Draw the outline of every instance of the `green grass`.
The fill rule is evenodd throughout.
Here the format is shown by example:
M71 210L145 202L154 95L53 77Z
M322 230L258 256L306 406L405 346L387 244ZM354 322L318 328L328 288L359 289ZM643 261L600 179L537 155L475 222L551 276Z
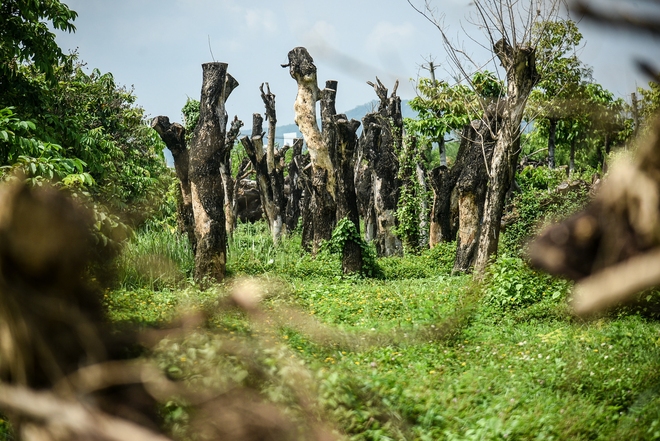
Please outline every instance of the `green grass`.
M156 325L172 319L182 307L202 309L212 315L206 326L180 341L163 341L151 356L172 376L197 386L216 387L230 381L253 386L257 380L244 359L220 355L225 341L242 341L253 360L271 374L259 388L270 400L296 408L291 393L298 381L289 362L309 373L315 395L329 421L351 440L413 439L418 440L534 440L660 439L660 324L632 313L608 316L589 323L572 318L565 300L570 284L527 269L521 258L504 256L497 260L483 286L475 285L469 276L451 276L452 245L410 257L379 259L381 278L342 277L338 258L330 256L313 259L301 251L299 237L293 237L274 248L263 225L240 225L229 245L228 271L235 277L258 276L269 295L263 303L265 317L251 322L244 313L226 307L225 294L232 281L203 292L193 286L152 289L150 280L138 288L125 287L107 293L106 302L112 320ZM172 433L185 433L185 408L170 402L168 424ZM316 320L318 333L305 320ZM272 323L272 331L264 331L265 323Z

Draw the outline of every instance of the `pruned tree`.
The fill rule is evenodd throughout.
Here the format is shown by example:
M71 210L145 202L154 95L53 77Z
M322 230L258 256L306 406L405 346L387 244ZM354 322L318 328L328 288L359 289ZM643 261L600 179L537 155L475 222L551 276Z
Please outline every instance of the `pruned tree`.
M187 236L193 250L196 251L196 242L191 190L189 175L189 152L186 140L186 130L180 123L170 123L168 116L158 116L152 120L151 126L159 135L172 154L174 160L175 172L179 181L180 193L180 198L177 198L177 222L179 231Z
M286 204L285 221L287 231L294 231L298 225L301 213L301 208L300 206L304 189L303 181L304 177L302 174L305 165L302 154L303 140L299 138L294 140L292 147L292 155L291 160L288 165L288 175L286 179L289 188L288 197Z
M382 256L398 255L402 253L402 241L395 235L396 222L396 212L398 204L400 183L398 177L399 166L397 152L401 151L403 130L403 120L401 110L401 99L396 94L398 86L398 80L394 85L392 93L388 96L388 90L377 77L376 83L366 82L373 88L379 99L379 106L377 111L367 114L363 119L363 132L360 139L361 147L366 157L371 176L371 192L375 221L375 241L377 253Z
M521 124L529 95L541 78L537 69L536 50L540 35L534 32L537 23L551 23L559 18L562 0L551 0L546 2L509 0L476 0L473 4L476 13L472 16L472 23L484 32L487 42L483 45L492 56L493 61L499 61L505 84L505 94L497 104L500 121L492 135L495 142L492 159L487 164L488 183L482 217L480 223L474 269L477 274L483 274L490 257L497 251L500 227L506 195L512 183L520 150ZM409 0L409 4L428 19L439 30L450 60L458 76L476 91L476 86L472 80L473 72L483 70L484 63L471 58L465 51L450 41L445 27L435 13L430 0L426 0L423 7L417 7ZM481 106L485 110L489 103L482 101Z
M444 150L445 137L453 132L462 141L457 159L450 169L445 162L431 171L429 180L434 193L433 206L430 219L429 244L431 248L442 242L455 240L458 229L458 203L456 186L466 164L463 153L479 139L484 140L493 138L489 131L492 124L491 117L484 117L484 105L492 107L491 114L496 102L503 96L503 85L492 72L475 72L471 79L474 89L459 83L453 85L441 80L421 78L417 81L417 96L411 100L411 107L418 112L418 118L405 120L408 132L428 141L438 142L441 154ZM476 120L483 121L484 125L474 122L487 130L480 133L480 139L470 135L474 132L469 123ZM476 191L479 186L472 184L468 186ZM471 224L479 224L479 219L470 220ZM467 264L463 262L457 266L463 268ZM479 164L470 164L482 170ZM485 193L476 198L481 199ZM469 261L468 268L473 263Z
M260 85L261 96L266 108L266 119L269 123L268 134L268 141L265 153L263 145L263 119L260 114L253 114L252 137L244 136L241 140L255 172L264 214L274 243L278 243L283 232L285 207L283 166L279 159L285 154L288 147L276 150L275 145L276 120L275 95L271 93L269 86L266 82L267 93L264 89L264 84Z
M197 244L195 259L195 278L200 281L207 277L213 280L220 281L224 279L226 263L226 230L224 208L224 189L220 171L222 159L226 153L226 149L232 147L226 145L226 129L228 120L225 103L232 91L238 86L238 82L228 73L226 63L213 62L203 64L203 78L200 103L200 116L191 140L190 151L190 166L189 175L191 183L191 193Z
M360 123L354 120L348 120L345 115L337 114L335 106L337 81L328 81L323 92L319 89L317 81L317 71L312 58L304 47L296 47L288 53L289 63L282 67L289 67L291 76L298 83L298 93L294 105L295 121L304 137L310 155L311 171L311 191L309 209L313 217L311 224L313 231L312 252L318 252L322 240L329 240L337 221L346 218L352 223L355 231L359 231L359 224L353 174L357 137L356 132ZM361 248L352 239L345 242L343 252L343 268L345 272L359 271L362 266ZM322 131L318 128L316 109L316 102L321 100Z
M232 236L236 223L236 185L240 182L241 176L240 172L235 180L232 175L232 168L231 153L244 123L235 116L231 124L230 130L227 133L225 144L226 146L221 162L220 169L220 174L223 182L224 198L224 206L226 230L228 238Z

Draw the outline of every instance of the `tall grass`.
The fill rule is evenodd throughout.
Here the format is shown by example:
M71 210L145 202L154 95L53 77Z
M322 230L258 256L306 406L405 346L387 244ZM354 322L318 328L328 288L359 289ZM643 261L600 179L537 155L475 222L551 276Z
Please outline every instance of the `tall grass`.
M126 289L148 288L154 290L177 287L184 281L192 276L194 268L194 257L191 246L186 237L169 228L147 228L137 232L134 236L125 246L117 261L117 271L119 288Z

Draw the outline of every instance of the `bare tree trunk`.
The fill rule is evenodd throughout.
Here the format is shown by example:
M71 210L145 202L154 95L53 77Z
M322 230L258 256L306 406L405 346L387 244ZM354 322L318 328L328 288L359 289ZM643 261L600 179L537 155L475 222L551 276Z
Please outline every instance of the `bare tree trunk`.
M330 239L336 221L335 216L336 211L335 202L336 190L335 171L329 146L325 142L317 123L316 104L320 97L320 92L317 82L317 71L312 58L304 47L297 47L290 51L288 55L289 63L282 67L289 67L291 76L295 79L298 85L298 93L294 104L295 120L307 144L312 167L311 172L311 191L310 209L313 219L313 237L312 250L314 254L318 252L321 241Z
M262 129L263 119L260 114L253 114L252 138L244 136L241 141L256 173L256 178L263 210L271 235L274 244L278 243L283 232L284 220L283 216L285 208L283 171L275 149L276 112L275 107L275 95L271 93L267 84L267 93L261 84L260 88L262 99L266 108L266 120L269 121L268 140L265 155L263 147L263 133Z
M482 226L474 269L479 274L483 274L490 257L497 252L500 227L506 194L513 180L516 165L520 150L520 127L526 102L532 89L538 82L540 78L536 68L535 53L532 48L519 45L514 48L504 38L494 44L494 51L500 60L507 74L507 95L503 102L502 121L497 132L497 140L494 150L489 172L489 183L486 196Z
M192 206L192 200L189 176L189 153L185 138L185 128L177 123L170 124L168 116L158 116L152 120L151 126L157 132L172 154L174 160L175 172L179 181L180 191L181 197L178 201L177 214L177 222L179 231L187 236L194 253L196 249L196 241L194 227L194 218Z
M380 130L376 129L370 131L359 140L355 169L355 183L358 206L359 213L364 222L365 236L365 241L370 242L375 239L376 225L376 221L372 183L373 168L373 164L369 159L369 153L368 149L376 142L374 138L379 136Z
M549 121L549 127L548 150L548 166L550 169L554 169L556 164L555 163L556 138L557 120L552 117Z
M506 194L513 181L520 152L520 125L529 95L540 79L539 73L536 69L536 61L534 49L525 46L519 45L514 48L504 38L494 44L493 50L502 63L507 75L507 95L504 100L502 114L502 121L497 131L497 140L490 165L488 190L486 194L486 202L484 206L484 215L474 268L477 273L483 274L490 257L497 252L500 235L500 227Z
M276 125L277 121L276 117L275 96L270 90L268 83L265 83L267 92L264 91L263 84L260 86L261 96L266 108L266 119L269 123L268 128L268 140L266 152L266 162L269 182L272 196L269 209L269 224L274 243L278 242L283 232L285 207L283 170L278 160L278 153L283 156L287 148L283 148L276 152L275 145Z
M396 96L397 82L391 95L388 98L388 90L377 78L377 83L368 82L374 89L380 100L379 110L364 117L361 141L372 165L372 188L376 221L376 248L379 255L384 256L400 255L403 249L401 240L393 233L396 226L396 219L395 215L398 203L398 197L399 181L397 177L399 166L396 153L400 148L402 141L402 128L401 103L400 98Z
M227 73L227 63L214 62L203 64L203 79L200 103L200 116L191 141L190 156L190 172L191 190L197 245L195 260L195 280L202 281L206 278L217 281L224 280L226 265L226 230L223 198L224 194L223 183L220 174L221 159L225 154L226 144L226 127L228 119L225 107L226 99L238 84L236 80Z
M426 174L423 165L418 161L416 165L416 176L418 183L418 187L423 194L419 214L419 232L420 230L419 245L420 249L423 249L429 246L429 212L427 200L428 186L426 180Z
M227 135L225 152L221 162L220 173L223 182L224 196L224 206L226 230L228 238L232 236L236 224L235 193L236 182L232 176L231 153L243 123L235 116L230 129Z
M571 141L570 148L569 161L569 165L567 173L568 177L569 177L573 174L575 167L575 156L577 140L573 139L575 140Z
M292 158L288 166L288 172L289 194L286 205L285 220L287 231L292 232L297 228L301 212L300 205L303 192L303 184L301 178L302 153L303 139L295 139L293 145L293 153Z
M356 132L361 122L354 120L349 121L345 115L336 113L335 105L337 81L326 81L326 87L323 91L323 98L321 102L321 109L323 133L326 144L329 148L336 171L336 195L335 199L336 211L335 218L338 220L347 219L352 222L357 232L359 232L359 215L356 196L354 171L355 165L355 154L358 142ZM342 252L342 264L343 272L347 274L361 271L363 262L360 243L352 239L347 239L344 244Z
M491 113L485 118L490 124L482 120L475 121L464 130L463 150L460 158L452 171L458 175L455 188L458 201L458 226L456 259L453 270L455 272L469 272L474 264L481 227L488 182L487 164L491 162L494 144L491 134L496 130L497 120L496 108L489 108Z

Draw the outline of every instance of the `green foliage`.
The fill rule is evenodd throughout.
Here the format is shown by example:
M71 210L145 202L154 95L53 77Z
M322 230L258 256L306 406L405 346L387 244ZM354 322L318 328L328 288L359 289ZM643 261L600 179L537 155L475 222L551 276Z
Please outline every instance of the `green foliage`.
M418 112L418 119L405 118L404 122L407 133L420 138L420 142L429 141L438 142L451 132L461 129L472 120L480 118L484 102L501 97L504 90L503 83L491 72L476 72L471 80L472 87L462 84L458 84L451 86L445 81L439 81L421 77L417 83L418 95L409 101L410 108Z
M417 168L425 169L426 163L423 150L420 146L417 139L411 136L405 136L400 151L397 152L399 165L398 178L401 185L399 189L399 198L395 215L398 222L394 232L402 241L405 252L417 252L426 247L428 243L422 243L421 238L428 237L428 230L424 231L420 219L427 219L429 215L429 206L431 202L431 194L427 189L423 188L417 177Z
M4 415L0 413L0 440L5 441L12 441L15 439L13 434L13 430L7 419Z
M65 57L55 40L55 35L49 27L63 31L74 32L76 27L72 24L78 15L64 4L57 0L32 1L28 0L3 0L0 9L0 89L13 87L8 81L15 83L20 82L18 66L28 63L41 73L45 74L47 79L52 82L56 79L53 70ZM8 103L0 101L0 107Z
M640 102L639 114L641 121L641 127L649 127L660 111L660 84L651 80L648 84L648 89L638 88L637 91L641 96L642 98Z
M515 253L523 251L525 242L539 232L540 228L552 222L568 217L586 206L590 200L589 185L577 175L571 181L565 181L565 171L557 169L552 170L547 167L528 167L518 174L517 181L521 189L508 204L505 218L513 219L502 232L500 240L500 249L509 253ZM568 188L563 193L556 190L560 183L565 183ZM584 178L590 179L590 175Z
M550 275L533 270L519 257L502 255L489 267L486 284L484 301L497 309L507 310L530 306L548 297L557 302L565 299L569 286L568 282L554 278Z
M377 259L381 272L381 277L386 280L398 280L432 278L441 275L450 275L452 271L454 263L456 250L456 242L445 242L435 246L433 249L426 249L417 254L407 254L402 257L396 256Z
M339 221L334 229L330 240L321 244L321 253L326 252L332 254L340 254L343 252L346 242L352 241L360 245L362 257L362 267L361 274L368 277L375 277L379 272L379 268L376 261L376 253L373 247L368 245L359 233L354 223L347 218L344 218Z
M189 144L200 117L200 102L194 99L188 98L185 105L182 109L182 113L184 118L184 126L186 129L186 142Z
M148 356L171 377L196 389L258 384L263 397L297 411L290 391L304 379L311 379L304 392L319 402L330 423L353 440L394 439L582 439L652 439L660 429L658 360L660 324L633 315L615 315L588 323L574 321L565 312L564 298L569 284L532 271L517 257L503 256L492 264L479 304L469 303L475 289L469 276L451 277L454 244L445 244L417 255L378 260L387 279L343 278L336 256L329 270L326 263L303 256L299 237L285 238L274 248L264 223L240 225L230 245L229 267L251 269L250 274L261 274L267 294L263 311L267 318L277 317L279 307L284 307L283 326L262 334L264 322L251 323L244 313L219 309L225 295L223 286L207 292L191 287L181 290L124 289L107 293L106 302L111 320L156 326L174 317L182 307L205 311L211 318L206 325L180 340L165 339ZM187 434L188 406L172 400L163 409L168 428L183 440ZM324 339L314 339L290 317L293 306L319 321ZM527 172L523 186L543 188L543 171ZM226 355L224 342L237 343L249 359ZM265 382L251 373L255 369L275 376ZM467 318L458 325L453 321L462 315Z

